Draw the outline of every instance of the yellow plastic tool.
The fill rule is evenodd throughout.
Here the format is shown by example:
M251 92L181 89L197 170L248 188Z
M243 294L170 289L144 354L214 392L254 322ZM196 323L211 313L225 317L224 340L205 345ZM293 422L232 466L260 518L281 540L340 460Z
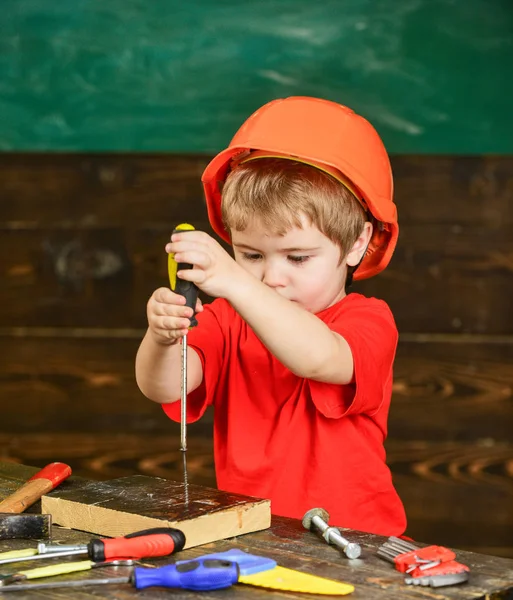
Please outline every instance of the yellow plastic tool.
M4 591L16 590L19 586L15 584L29 580L51 577L94 569L99 567L112 566L126 566L133 567L136 561L131 559L118 559L101 562L97 562L89 560L62 563L24 570L8 575L0 575L0 594ZM47 554L47 558L52 558L51 554Z
M354 586L346 583L279 566L275 560L269 557L252 554L236 548L225 551L206 555L199 558L208 559L214 559L237 563L239 571L238 583L278 590L323 595L346 595L354 591Z
M324 595L346 595L351 593L356 589L352 585L302 572L279 566L277 566L272 569L249 575L240 575L238 582L249 585L263 587L271 589L294 592Z
M96 564L92 561L87 560L82 561L63 563L16 572L16 577L20 576L19 579L27 580L48 577L70 573L84 571L92 569Z
M0 562L4 560L8 560L18 558L23 558L36 555L38 553L37 549L27 548L25 549L0 553Z
M177 274L178 266L174 258L174 254L170 253L168 255L168 271L171 290L175 291L177 287ZM181 231L194 231L195 227L187 223L183 223L178 225L173 231L173 233ZM195 309L194 305L192 308Z

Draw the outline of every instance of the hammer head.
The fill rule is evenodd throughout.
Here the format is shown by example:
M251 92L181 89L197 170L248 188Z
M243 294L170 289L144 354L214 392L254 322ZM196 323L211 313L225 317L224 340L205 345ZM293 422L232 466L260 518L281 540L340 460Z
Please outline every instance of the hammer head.
M314 516L319 516L327 525L329 518L329 513L325 509L321 508L313 508L306 512L302 520L302 523L306 530L311 530L312 520Z
M51 515L47 514L30 514L24 513L20 514L6 513L0 513L0 540L9 539L46 539L51 537L51 523L52 525Z

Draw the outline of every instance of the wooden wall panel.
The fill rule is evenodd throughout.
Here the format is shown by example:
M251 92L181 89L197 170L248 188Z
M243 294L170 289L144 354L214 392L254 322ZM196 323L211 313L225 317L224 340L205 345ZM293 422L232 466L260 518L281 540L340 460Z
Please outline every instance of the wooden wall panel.
M10 155L3 155L0 165L0 270L2 277L0 327L36 326L117 327L140 327L144 325L144 305L152 290L166 282L164 245L174 224L191 219L197 227L209 231L199 179L206 157L114 155ZM423 157L393 157L396 182L396 195L401 225L400 241L390 267L378 277L355 285L355 290L387 299L394 312L401 332L513 333L513 322L509 313L509 300L513 294L513 248L512 235L513 157L478 158L474 157Z
M512 442L513 418L513 342L481 342L477 339L465 339L458 342L456 335L447 342L432 342L400 341L395 364L393 399L389 422L389 436L396 440L464 441L489 440L493 442Z
M144 397L136 386L134 371L135 356L144 331L119 332L120 338L104 337L108 330L70 331L70 336L0 336L0 397L9 409L3 411L0 431L33 431L87 430L122 432L169 432L167 420L158 406ZM468 443L480 440L490 443L510 443L513 429L513 343L426 343L400 341L396 360L393 398L389 421L390 439L403 442L419 441ZM23 418L16 408L22 405L29 416Z
M138 472L177 479L180 475L179 425L168 420L157 405L144 398L135 385L134 358L146 325L145 304L154 288L167 284L166 256L163 247L174 224L190 220L199 228L210 231L199 180L208 156L5 154L0 156L0 420L0 457L39 466L56 459L71 463L77 474L105 479ZM393 162L401 230L400 241L390 267L377 278L355 284L354 290L386 299L392 308L400 330L387 448L388 461L409 517L408 533L418 539L510 556L512 523L513 331L510 304L513 293L513 157L395 156ZM212 412L189 429L191 481L205 485L213 485Z

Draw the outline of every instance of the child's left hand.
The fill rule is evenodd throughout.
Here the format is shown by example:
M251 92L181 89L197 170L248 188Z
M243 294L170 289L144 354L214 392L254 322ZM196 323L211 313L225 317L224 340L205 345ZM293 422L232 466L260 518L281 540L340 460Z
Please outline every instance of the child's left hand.
M202 291L211 296L224 298L229 300L233 291L251 276L226 252L218 242L205 232L195 230L175 233L171 237L171 242L166 245L166 252L175 254L176 263L187 263L192 264L194 268L177 272L177 276L184 280L190 281L196 284Z

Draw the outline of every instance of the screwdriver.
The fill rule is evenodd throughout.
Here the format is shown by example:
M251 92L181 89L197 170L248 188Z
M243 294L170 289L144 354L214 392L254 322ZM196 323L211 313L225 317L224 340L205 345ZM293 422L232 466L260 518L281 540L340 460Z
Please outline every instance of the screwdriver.
M186 263L177 263L174 258L174 254L170 253L168 256L168 270L170 285L171 289L176 293L185 297L186 301L186 306L192 308L193 312L193 316L191 319L191 327L197 326L197 322L194 315L198 294L198 288L194 283L178 278L177 271L194 268L192 264ZM182 356L181 379L181 449L184 453L187 449L186 422L187 386L187 334L182 339ZM173 230L173 234L186 231L194 231L194 226L184 223L179 225Z
M7 564L22 561L28 561L49 558L55 558L86 554L91 561L98 562L103 562L110 559L133 559L166 556L182 550L185 544L185 535L181 530L163 527L144 530L130 534L124 537L105 539L93 539L87 544L59 552L44 553L22 558L13 558L0 561L0 564Z
M127 560L112 560L101 562L94 562L89 560L74 562L68 562L20 571L7 575L0 575L0 588L4 586L23 581L72 573L93 569L107 567L133 567L137 561L131 559Z
M97 585L116 584L130 584L137 589L159 586L169 588L178 588L197 591L206 591L227 588L238 582L239 574L239 568L237 563L225 560L215 559L198 559L156 568L135 567L129 576L98 579L78 580L30 584L18 584L14 583L1 588L1 592L39 590L53 588L77 587Z

